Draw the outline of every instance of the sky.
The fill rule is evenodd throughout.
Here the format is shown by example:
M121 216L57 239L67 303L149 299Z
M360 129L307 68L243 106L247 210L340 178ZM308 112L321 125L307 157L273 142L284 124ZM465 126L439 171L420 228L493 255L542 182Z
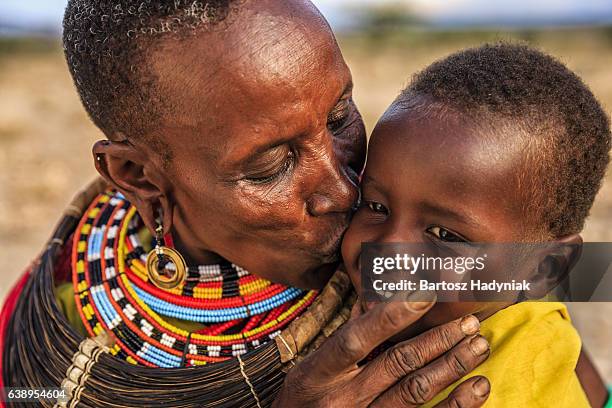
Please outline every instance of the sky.
M374 5L392 1L405 4L414 12L425 20L435 25L489 25L502 24L517 25L542 24L574 21L579 22L612 23L612 0L606 0L313 0L336 29L341 29L346 26L350 15L345 11L347 6L357 8L368 5ZM54 30L59 30L66 0L0 0L0 25L25 27L35 30L42 26Z

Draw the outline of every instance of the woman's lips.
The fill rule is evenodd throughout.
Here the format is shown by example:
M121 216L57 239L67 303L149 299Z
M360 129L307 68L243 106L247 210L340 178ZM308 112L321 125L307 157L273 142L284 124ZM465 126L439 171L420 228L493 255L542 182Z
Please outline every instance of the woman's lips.
M337 234L337 238L334 244L335 250L339 255L341 251L342 242L345 234L348 230L352 219L352 212L348 212L343 214L339 225L336 232Z
M323 243L320 248L320 255L321 253L323 262L327 263L336 262L340 260L340 249L343 237L349 225L345 225L333 232L328 240Z

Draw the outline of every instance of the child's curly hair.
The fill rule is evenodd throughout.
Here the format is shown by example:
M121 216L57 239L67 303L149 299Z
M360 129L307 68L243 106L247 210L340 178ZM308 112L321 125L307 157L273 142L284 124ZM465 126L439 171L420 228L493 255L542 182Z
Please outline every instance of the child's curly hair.
M538 229L550 238L561 237L580 232L604 178L609 159L611 136L608 116L593 94L581 79L555 58L528 46L508 43L497 43L464 50L436 62L415 76L412 82L401 94L395 104L408 106L419 97L433 100L434 104L467 115L471 120L512 123L527 143L520 183L526 210L537 219Z

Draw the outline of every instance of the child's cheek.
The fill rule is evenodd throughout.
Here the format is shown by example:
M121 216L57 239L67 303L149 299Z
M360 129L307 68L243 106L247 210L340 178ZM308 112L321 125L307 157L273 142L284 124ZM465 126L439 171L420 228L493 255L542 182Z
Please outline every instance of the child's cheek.
M359 264L359 257L361 249L361 241L355 227L354 229L352 223L343 238L341 250L344 264L348 274L358 294L361 295L361 278Z

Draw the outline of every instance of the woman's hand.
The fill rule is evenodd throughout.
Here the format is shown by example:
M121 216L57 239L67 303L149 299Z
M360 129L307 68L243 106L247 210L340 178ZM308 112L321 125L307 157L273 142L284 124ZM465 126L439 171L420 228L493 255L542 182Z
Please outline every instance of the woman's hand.
M434 302L393 302L378 304L369 311L349 321L316 351L308 356L288 373L282 389L274 403L274 407L415 407L432 400L438 393L467 374L489 357L488 342L478 334L479 322L474 316L468 316L434 328L412 339L400 343L387 350L372 361L358 367L357 363L367 357L373 349L415 322L433 306ZM474 408L482 406L488 397L491 386L485 377L473 377L460 384L438 407L451 407Z

